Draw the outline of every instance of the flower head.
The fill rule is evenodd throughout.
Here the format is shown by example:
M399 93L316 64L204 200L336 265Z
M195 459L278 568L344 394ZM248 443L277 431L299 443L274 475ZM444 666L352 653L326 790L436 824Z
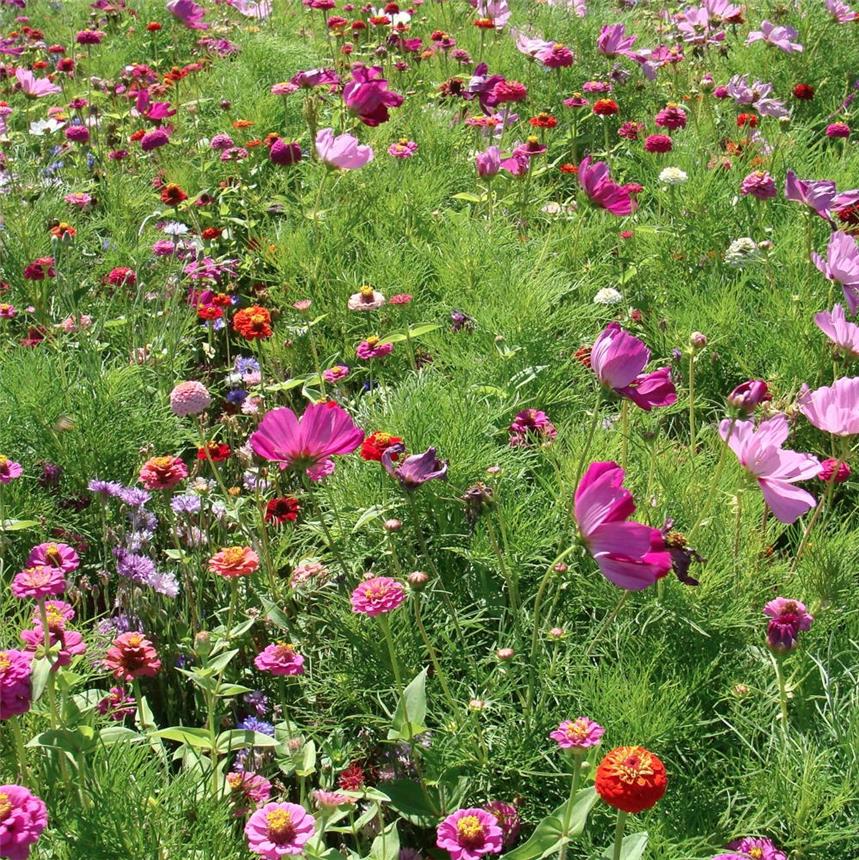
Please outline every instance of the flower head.
M732 390L727 399L728 406L738 414L752 415L758 405L773 400L767 384L764 380L754 379L742 383Z
M170 394L170 407L174 414L180 417L200 415L211 405L211 397L206 387L198 381L191 380L178 383L172 390Z
M188 468L180 458L168 455L151 458L140 468L139 479L146 489L171 489L188 476Z
M437 829L436 845L448 852L452 860L475 860L485 854L496 854L502 851L503 835L495 816L483 809L477 808L463 808L447 816Z
M269 645L254 658L254 665L259 670L277 676L295 676L304 674L304 657L295 650L294 646L288 643L278 642Z
M65 591L66 585L63 568L40 564L27 567L15 575L11 584L11 590L14 597L21 599L31 598L37 600L41 600L49 596L61 594Z
M352 612L372 617L390 612L399 607L405 600L407 595L406 590L400 582L389 577L381 576L362 581L353 591L351 597Z
M23 467L18 463L13 461L6 456L0 455L0 484L8 484L13 480L19 478L23 473Z
M630 215L635 211L638 205L629 189L625 186L620 185L611 178L608 164L604 162L592 162L590 156L586 156L579 164L577 176L582 189L593 204L618 216Z
M25 713L29 710L31 702L31 668L32 654L26 651L9 649L0 651L0 721Z
M31 846L35 844L46 827L48 821L47 808L44 802L25 787L14 784L0 785L0 856L9 860L28 860Z
M209 559L208 566L209 570L227 578L232 578L250 575L259 568L259 556L248 546L232 546L221 550Z
M325 128L317 132L315 143L316 151L320 159L332 168L347 170L358 169L373 160L374 154L372 148L360 144L358 139L347 133L335 137L332 128Z
M502 831L503 848L507 849L513 846L518 839L521 828L521 821L518 810L514 804L495 800L485 804L483 809L495 817L498 825Z
M763 612L770 620L767 627L767 644L774 651L778 653L784 653L796 647L799 633L809 630L814 619L801 601L779 597L765 604Z
M824 261L818 254L812 253L812 259L817 269L831 281L840 285L849 308L850 314L855 315L859 310L859 249L853 237L841 231L836 231L831 234L827 248L827 257Z
M153 645L142 633L134 631L121 634L113 642L107 652L104 662L105 668L112 672L113 676L118 680L129 682L141 677L151 677L157 674L161 667L161 662Z
M572 720L564 720L548 737L555 740L559 748L580 751L586 750L597 745L600 741L605 731L603 727L586 717L582 716Z
M859 377L843 377L838 379L830 386L824 386L815 390L810 390L805 385L801 388L797 400L800 411L814 426L823 431L837 436L851 436L859 434Z
M428 448L423 454L407 456L401 460L397 459L406 451L402 444L395 444L386 448L381 457L381 462L386 471L393 477L398 479L403 489L412 490L429 480L446 478L448 464L437 457L435 448Z
M301 806L291 803L267 803L250 817L245 827L245 833L250 851L261 856L267 860L276 860L284 856L302 854L305 845L313 835L316 823L314 818Z
M523 446L533 441L550 442L558 435L555 427L544 412L534 409L526 409L517 413L509 428L509 441L511 446Z
M843 305L836 304L831 311L821 311L814 316L815 324L832 342L836 350L847 356L854 358L859 357L859 326L847 321Z
M607 804L619 810L629 813L639 813L654 806L664 795L667 787L667 779L665 767L657 756L640 746L624 746L613 749L605 756L596 769L595 778L596 791Z

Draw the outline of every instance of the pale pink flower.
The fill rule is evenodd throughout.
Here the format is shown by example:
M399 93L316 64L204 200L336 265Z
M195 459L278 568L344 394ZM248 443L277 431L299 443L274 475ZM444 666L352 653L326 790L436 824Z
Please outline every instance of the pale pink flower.
M831 311L823 311L816 314L814 320L817 326L833 343L836 349L849 356L859 357L859 326L847 321L843 305L836 304Z
M846 377L837 380L830 386L825 386L812 391L804 384L797 399L800 410L815 427L831 434L841 436L850 436L859 434L859 377L850 378Z

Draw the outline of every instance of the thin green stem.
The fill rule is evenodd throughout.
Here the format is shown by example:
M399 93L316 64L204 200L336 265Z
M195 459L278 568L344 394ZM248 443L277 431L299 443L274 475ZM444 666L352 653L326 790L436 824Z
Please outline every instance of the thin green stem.
M17 772L22 784L26 786L29 782L29 774L27 765L25 744L20 722L21 716L13 717L8 721L11 727L16 757Z
M712 479L709 483L711 491L708 495L707 501L703 508L698 518L688 533L688 538L690 543L697 530L709 515L719 491L719 484L727 459L727 454L729 447L729 442L733 434L737 421L736 419L732 419L727 435L722 446L719 459L714 473Z
M695 351L690 349L689 366L689 399L688 403L690 436L690 454L693 460L697 454L696 445L696 440L697 436L696 431L695 396Z
M612 854L612 860L620 860L621 856L626 816L628 814L619 809L615 830L614 842Z
M452 714L458 709L456 701L452 695L449 687L446 675L443 670L434 647L423 622L420 604L420 595L415 595L413 599L415 623L426 649L435 674L441 685L445 697Z

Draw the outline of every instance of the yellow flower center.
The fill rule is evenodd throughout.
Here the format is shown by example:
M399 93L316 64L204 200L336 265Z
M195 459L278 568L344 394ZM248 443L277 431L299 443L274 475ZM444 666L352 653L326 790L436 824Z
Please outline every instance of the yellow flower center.
M553 48L553 50L558 51L559 51L565 48L565 45L562 43L554 43Z
M276 809L266 814L266 819L270 837L281 840L287 838L294 832L291 815L288 810L280 809Z
M367 338L366 341L367 345L371 348L375 348L379 344L380 338L374 335Z
M360 288L360 293L363 299L369 301L373 299L374 295L374 291L372 287L365 285Z
M755 860L762 860L763 856L763 849L759 847L752 847L748 852L749 857Z
M62 558L59 550L56 544L51 544L46 548L45 553L47 560L56 565L61 564Z
M134 647L138 647L143 640L142 634L134 633L128 637L126 641L129 646Z
M46 616L49 627L55 627L62 626L64 620L64 616L56 607L50 606L46 608Z
M671 531L666 537L665 542L667 546L674 548L685 548L687 545L687 540L684 534L678 531Z
M153 458L151 462L152 466L157 470L161 470L170 468L173 462L172 457L166 456Z
M13 807L8 795L5 793L0 793L0 821L4 820L12 811Z
M0 672L7 670L11 665L11 660L7 652L0 652Z
M5 455L0 455L0 466L2 466L6 465L9 461L8 457L4 456Z
M466 839L474 839L482 835L483 830L482 825L478 818L473 815L465 816L457 821L457 831L460 836Z
M266 319L264 315L259 313L257 313L250 316L251 324L259 326L265 323Z
M230 565L236 564L243 559L245 552L245 548L240 546L234 546L223 550L221 554L223 562Z
M375 441L380 445L388 445L394 437L390 434L385 432L380 432L375 433Z
M569 724L566 729L566 736L572 740L580 740L585 738L588 732L588 725L586 721L582 719L577 719Z
M643 777L653 775L652 760L650 754L646 751L631 753L625 758L614 765L614 775L627 784L633 784Z

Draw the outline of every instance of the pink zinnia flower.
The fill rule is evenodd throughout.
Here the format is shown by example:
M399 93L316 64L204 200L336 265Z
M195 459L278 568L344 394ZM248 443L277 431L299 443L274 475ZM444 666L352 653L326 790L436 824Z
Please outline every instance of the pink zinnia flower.
M347 377L350 371L349 366L340 365L336 365L323 371L322 376L325 381L331 384L341 381Z
M246 815L251 809L256 808L265 803L270 799L272 788L271 782L261 775L250 771L228 773L225 778L231 793L230 798L234 805L233 814L238 817Z
M763 613L771 619L767 628L767 644L773 651L784 653L796 647L799 632L809 631L814 619L801 601L779 597L765 604ZM733 843L730 847L739 848L739 844Z
M210 558L208 564L209 570L227 578L233 578L250 575L259 568L259 556L250 547L242 546L233 546L221 550Z
M8 484L13 480L19 478L23 473L23 469L20 464L11 460L7 456L0 455L0 484Z
M304 657L295 650L294 646L288 643L278 642L269 645L254 658L254 664L257 669L278 676L295 676L304 674Z
M555 427L544 412L534 409L526 409L521 411L516 415L509 428L509 442L511 446L521 446L533 441L551 442L558 435Z
M161 662L152 643L139 632L127 632L117 637L110 646L104 660L104 665L114 676L118 680L129 682L141 677L151 677L157 674L161 667Z
M382 343L380 338L376 336L370 336L356 347L356 356L363 360L369 360L386 356L393 351L393 343Z
M820 469L818 458L808 454L787 450L782 447L790 433L787 416L779 414L755 427L754 422L725 419L719 425L720 436L737 456L741 466L758 482L766 502L775 517L782 523L790 524L816 505L814 497L806 491L794 486L797 482L816 477Z
M671 570L673 561L665 548L660 530L627 519L635 512L636 507L631 492L623 486L624 470L614 462L594 462L588 468L576 489L574 503L574 517L583 540L604 576L617 586L629 590L640 590L648 587Z
M14 597L21 599L31 598L37 600L41 600L49 596L62 594L65 590L66 584L63 569L50 566L36 565L24 569L15 575L11 584L11 590Z
M657 126L671 130L683 129L687 123L687 114L678 104L670 103L662 110L657 113L654 121Z
M850 436L859 434L859 377L851 378L845 377L837 380L830 386L824 386L812 391L805 385L801 388L797 400L800 410L813 425L824 432L840 436Z
M79 567L80 561L78 554L72 547L66 544L49 542L37 545L30 552L27 558L26 566L46 566L60 569L64 573L71 573Z
M604 728L587 717L582 716L572 720L563 721L554 731L550 733L549 738L555 740L561 749L572 749L576 751L582 751L597 745L605 732Z
M357 138L345 133L335 137L331 128L325 128L317 132L315 143L316 151L320 159L331 167L346 170L358 169L373 160L374 154L372 148L360 144Z
M211 397L206 387L199 381L191 380L178 383L172 390L170 394L170 408L177 417L195 416L205 411L211 404Z
M139 472L139 479L146 489L170 489L174 487L182 480L188 476L188 468L180 458L168 455L159 457L150 458L141 468Z
M268 803L252 815L245 826L245 833L250 851L261 856L267 860L276 860L287 855L298 855L303 853L304 846L314 834L316 821L302 806L291 803Z
M436 845L448 852L452 860L475 860L485 854L496 854L502 851L503 834L494 815L480 808L463 808L446 817L438 827Z
M580 185L591 202L617 216L631 215L636 209L638 205L627 187L619 185L611 178L608 164L604 162L592 163L590 156L585 156L579 165L577 174Z
M353 612L366 615L372 617L391 612L402 604L407 596L405 587L398 581L383 575L362 581L353 591L350 598Z
M841 285L851 315L855 315L859 310L859 249L853 237L846 233L837 230L830 237L827 248L827 257L825 261L816 253L812 253L812 260L820 272L831 281Z
M847 321L843 305L836 304L831 311L823 311L816 314L814 320L817 326L833 343L836 349L848 356L859 357L859 326Z
M310 477L319 476L319 469L333 468L332 456L349 454L359 446L364 437L363 431L355 425L347 412L334 403L309 404L300 420L290 408L280 407L272 410L266 414L250 438L250 446L256 454L264 459L280 463L281 469L291 468L305 470Z
M843 122L835 122L827 126L825 132L827 137L836 139L847 138L851 132L849 125Z
M15 784L0 785L0 856L9 860L27 860L30 854L31 846L35 844L46 827L48 821L47 808L44 802L25 787Z
M772 176L768 173L764 171L754 171L746 176L742 181L740 190L743 195L750 195L758 199L770 199L776 196L777 190L775 182Z
M671 379L670 368L665 367L649 373L642 373L650 358L650 351L642 341L622 329L617 322L611 322L599 335L590 351L590 364L600 383L620 396L631 400L644 410L649 412L652 408L672 405L677 399L676 390Z
M351 295L347 303L348 309L354 311L373 311L378 309L384 305L386 300L384 295L370 286L363 286L359 291Z
M673 143L670 136L661 134L656 134L647 136L644 142L644 148L646 152L653 153L665 153L670 152L673 148Z
M57 671L60 667L69 665L73 657L87 653L87 646L79 632L61 627L49 627L48 641L52 652L52 671ZM23 629L20 634L21 641L25 644L26 650L40 656L46 656L44 652L45 638L44 630L39 622L31 629Z
M141 148L145 153L165 145L169 142L169 134L167 130L161 127L158 127L144 134L140 141Z
M0 650L0 721L25 713L29 710L31 703L31 669L32 653L12 649Z

